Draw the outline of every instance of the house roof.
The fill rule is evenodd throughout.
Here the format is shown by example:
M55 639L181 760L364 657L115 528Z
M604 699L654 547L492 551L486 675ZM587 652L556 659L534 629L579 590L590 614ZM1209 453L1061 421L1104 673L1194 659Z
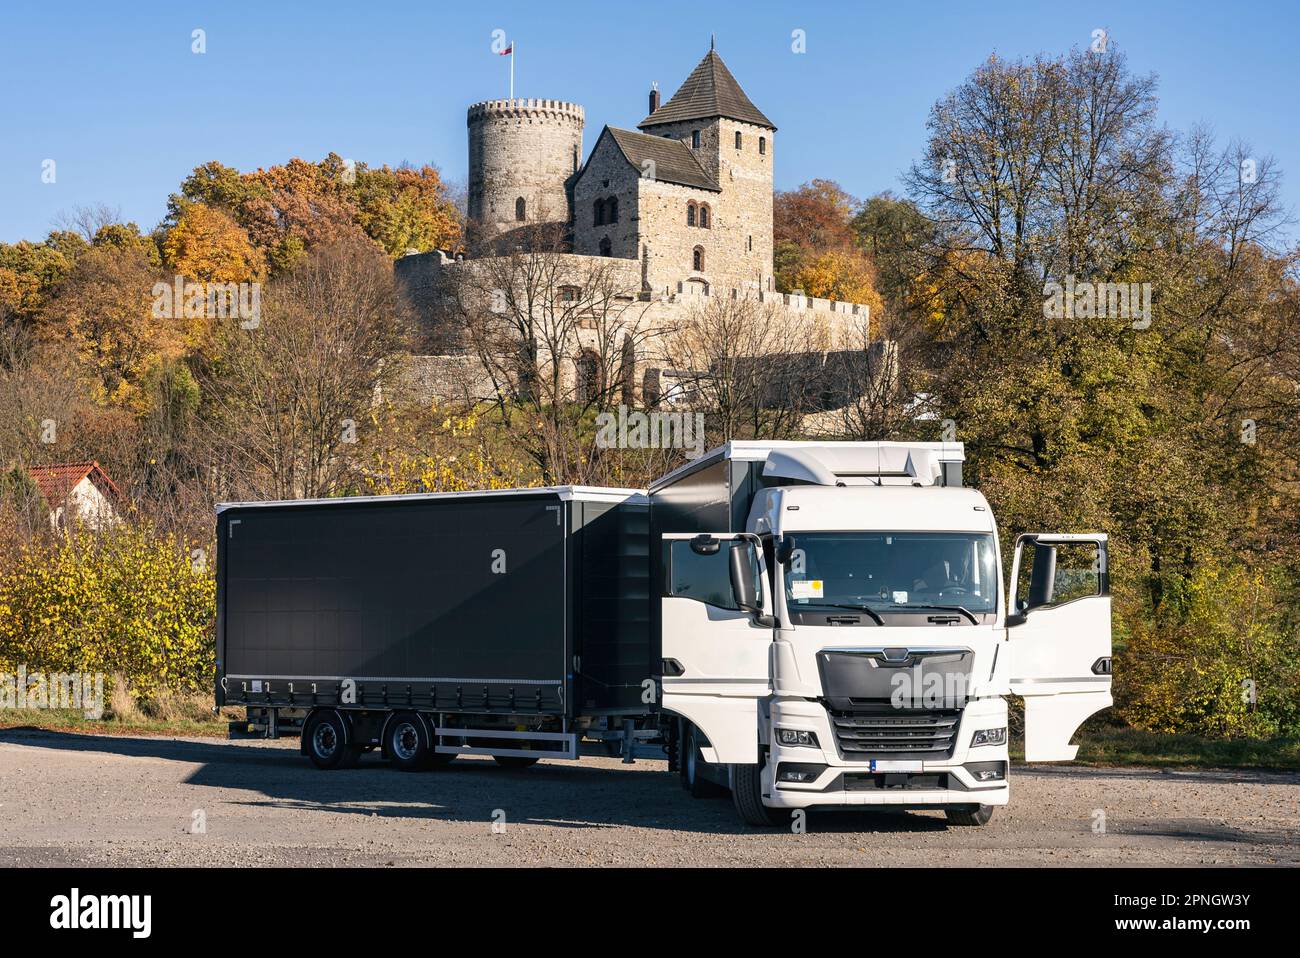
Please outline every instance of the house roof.
M119 501L123 498L120 491L96 461L29 467L29 474L38 487L47 504L53 507L63 503L79 483L88 476L96 486Z
M774 124L753 104L717 53L712 48L671 98L637 126L641 129L660 124L716 117L724 117L766 127L775 130Z
M709 176L690 149L678 139L607 127L607 131L628 162L640 173L653 168L653 179L718 192L721 188ZM646 162L652 163L653 167L647 167Z

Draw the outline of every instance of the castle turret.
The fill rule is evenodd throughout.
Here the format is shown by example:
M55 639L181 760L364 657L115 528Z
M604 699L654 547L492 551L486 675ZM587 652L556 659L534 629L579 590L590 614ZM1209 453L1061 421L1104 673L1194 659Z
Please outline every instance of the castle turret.
M477 221L488 236L524 226L569 223L567 182L581 165L584 111L580 105L565 101L541 99L502 99L471 104L467 115L469 154L468 210L470 219Z

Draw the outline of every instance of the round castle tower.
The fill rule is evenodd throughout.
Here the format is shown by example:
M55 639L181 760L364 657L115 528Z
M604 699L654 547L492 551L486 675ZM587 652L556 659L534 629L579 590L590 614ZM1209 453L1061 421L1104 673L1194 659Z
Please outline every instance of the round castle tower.
M567 182L581 165L584 110L579 104L545 99L499 99L472 104L467 111L469 152L468 209L470 219L478 221L489 235L529 225L552 223L566 224L570 218Z

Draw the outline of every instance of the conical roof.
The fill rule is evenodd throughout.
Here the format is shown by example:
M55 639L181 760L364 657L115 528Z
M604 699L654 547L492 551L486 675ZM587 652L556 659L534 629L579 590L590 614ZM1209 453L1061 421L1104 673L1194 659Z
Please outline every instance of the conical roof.
M637 126L642 129L662 124L717 117L724 117L774 129L774 125L750 100L716 51L712 48L672 97Z

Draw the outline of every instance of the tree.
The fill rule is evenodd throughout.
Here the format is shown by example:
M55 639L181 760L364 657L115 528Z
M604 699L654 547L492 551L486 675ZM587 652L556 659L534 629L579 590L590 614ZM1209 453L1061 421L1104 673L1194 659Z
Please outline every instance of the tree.
M819 322L793 321L785 311L753 299L710 297L707 303L694 311L667 338L667 362L674 370L682 396L678 401L691 410L704 410L711 442L725 442L735 438L774 439L795 438L801 432L804 414L815 410L822 387L820 376L823 354L830 346L829 331Z
M833 181L817 179L792 191L777 193L774 198L774 217L775 269L778 288L783 291L801 291L810 296L867 304L878 310L882 303L875 289L875 270L870 258L856 243L851 221L860 203Z
M483 401L490 403L500 426L513 434L548 484L599 482L611 452L599 446L595 416L620 402L632 404L636 361L657 332L643 322L650 303L639 299L639 283L627 285L614 260L589 258L578 262L562 253L558 238L539 235L536 242L500 256L470 260L450 273L445 294L451 320L461 332L463 347L475 360L462 392L467 408Z
M368 240L354 238L317 249L291 270L268 285L260 325L249 330L233 319L219 326L219 360L207 371L205 423L214 466L223 474L223 492L256 498L287 499L324 497L357 483L355 451L390 359L404 345L403 307L388 260Z
M162 246L166 265L176 273L193 280L205 282L238 283L260 280L266 264L252 246L246 232L226 213L202 203L195 202L186 205L173 226L166 232Z

